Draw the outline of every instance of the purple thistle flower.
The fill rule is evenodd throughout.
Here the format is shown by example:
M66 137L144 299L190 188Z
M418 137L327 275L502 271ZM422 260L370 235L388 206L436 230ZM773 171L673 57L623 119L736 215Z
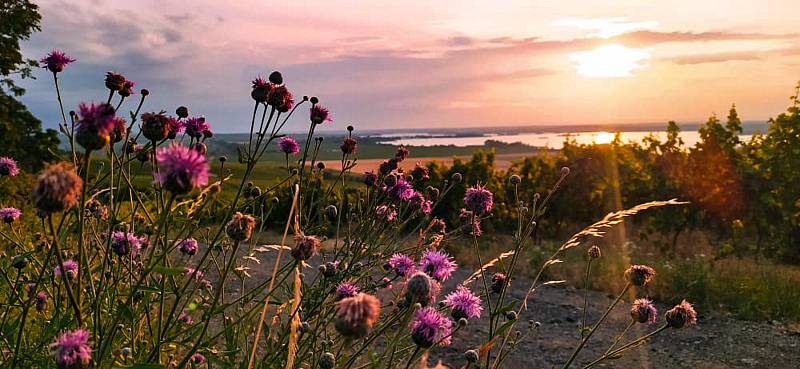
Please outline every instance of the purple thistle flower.
M380 302L376 296L363 293L359 293L352 297L345 298L336 303L336 312L334 322L334 326L337 331L344 336L350 338L360 338L366 335L371 330L373 325L378 318L381 312Z
M296 154L300 151L299 143L293 138L289 136L283 136L278 142L279 149L284 153L288 155L291 154Z
M17 164L15 160L9 157L0 157L0 176L15 176L19 174L19 170Z
M236 241L247 241L251 236L256 223L255 218L249 215L236 212L232 217L232 218L226 225L225 231L230 238Z
M292 93L283 85L277 86L272 83L270 89L267 95L267 103L273 107L280 112L287 112L293 108L294 102Z
M416 192L413 188L411 184L404 179L406 178L400 177L397 181L395 185L388 188L387 191L390 195L402 201L409 201Z
M184 324L191 324L193 321L192 316L188 314L186 310L182 310L177 320Z
M180 240L177 244L179 251L184 254L190 256L196 254L199 248L199 244L197 240L193 238L188 238L186 239Z
M345 137L347 138L344 138L343 142L340 146L342 153L348 155L352 155L356 153L357 149L357 142L354 138L350 137Z
M405 146L401 146L396 149L395 158L398 161L402 161L406 159L410 154L410 152Z
M196 151L184 146L176 144L173 144L157 150L157 157L159 168L157 175L158 181L165 188L169 191L178 194L184 194L189 192L196 187L204 186L208 183L209 171L209 167L206 158Z
M106 87L112 91L121 91L125 84L126 78L122 74L111 71L109 71L106 75L104 82Z
M146 112L141 115L141 134L151 141L157 142L162 140L179 131L180 125L176 119L167 116L163 110L159 112Z
M21 215L21 211L16 208L12 207L6 208L0 208L0 219L7 224L10 224L17 220Z
M492 210L493 204L493 194L478 182L474 187L467 189L464 199L464 201L468 209L478 215L488 213Z
M182 124L186 134L194 138L198 139L203 137L205 131L210 131L210 125L207 124L205 117L194 117L186 119Z
M267 101L268 96L271 89L271 84L259 76L254 80L252 82L252 87L251 96L256 102L263 103Z
M184 275L186 275L192 277L196 280L198 280L202 279L204 274L200 271L196 269L189 267L185 267L184 270Z
M432 202L425 198L423 194L415 190L414 193L409 199L409 203L411 208L415 210L418 210L424 214L429 214L432 209Z
M676 329L695 325L697 320L697 313L691 304L684 299L682 302L671 309L665 314L667 325Z
M632 265L625 271L624 275L626 280L631 284L635 286L641 287L645 286L652 281L656 274L654 269L646 265Z
M111 248L117 255L122 256L129 255L136 256L141 249L143 240L132 233L120 231L114 231L111 235Z
M192 363L199 365L205 363L206 360L204 355L200 353L196 353L191 356Z
M651 300L646 298L641 298L634 301L631 308L630 313L633 321L640 323L645 323L650 324L655 323L656 319L657 311Z
M449 345L452 323L449 319L440 313L435 309L431 307L425 307L417 310L415 318L411 325L412 334L411 335L413 341L419 346L425 348L429 348L439 341L445 345Z
M399 275L404 276L409 274L414 271L415 267L415 263L413 259L405 254L399 253L394 253L389 259L388 263L389 267Z
M365 172L365 173L363 181L366 186L371 187L375 185L376 184L378 179L378 175L373 171Z
M473 212L462 208L460 212L460 217L464 230L469 234L478 237L482 235L482 230L480 224L480 220L478 216L475 216Z
M385 205L381 205L376 208L376 214L381 216L381 218L388 222L391 222L396 217L397 213L394 207L390 207Z
M135 93L134 89L135 83L134 81L128 80L126 79L123 83L121 88L118 92L120 96L127 97L128 97Z
M411 174L415 180L420 181L425 181L429 179L430 177L429 173L429 169L425 166L419 164L421 163L417 163L411 173Z
M39 291L35 296L35 307L38 312L41 312L45 310L47 305L47 294L43 291Z
M451 256L444 252L438 251L425 251L420 261L420 269L435 279L440 282L446 281L457 267L457 265Z
M70 280L74 280L77 276L79 267L78 263L71 259L69 259L64 261L63 265L63 269L66 273L67 278ZM62 270L61 266L56 266L53 271L56 278L60 278L62 275Z
M310 109L310 119L312 123L317 124L321 124L325 122L329 122L332 121L332 117L330 113L328 108L318 104L314 104Z
M111 136L116 127L115 114L115 109L109 104L81 103L79 106L79 113L80 119L76 125L75 140L87 151L103 149L111 140Z
M352 297L358 294L359 290L355 285L351 283L343 282L336 287L335 292L335 301L341 300L345 298Z
M295 245L291 251L291 255L297 260L307 260L316 255L318 249L320 244L320 240L314 236L307 236L300 234L295 237Z
M59 50L54 49L48 54L43 58L39 62L43 64L43 67L49 70L54 73L57 73L63 71L64 67L69 64L77 60L68 56L63 52Z
M65 162L60 162L49 166L40 172L33 188L32 195L33 202L40 214L50 214L68 209L76 205L81 192L83 181L76 173L72 165Z
M452 309L451 315L454 319L467 318L479 318L482 310L481 299L467 288L463 285L459 285L456 290L447 295L443 301L448 306Z
M82 328L72 331L65 331L61 333L49 347L51 350L50 354L55 360L57 367L61 369L67 369L88 367L91 361L91 353L92 349L89 345L89 332Z

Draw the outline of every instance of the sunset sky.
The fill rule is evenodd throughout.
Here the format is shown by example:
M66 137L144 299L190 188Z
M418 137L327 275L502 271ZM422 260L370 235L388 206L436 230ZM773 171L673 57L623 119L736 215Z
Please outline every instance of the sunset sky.
M259 74L265 77L273 70L283 71L288 87L297 95L315 95L332 110L338 130L351 123L362 129L658 122L672 120L687 122L703 121L712 113L723 115L734 101L744 120L764 120L785 110L800 72L800 4L795 0L739 1L571 1L295 1L39 1L43 17L42 30L23 46L26 55L37 59L55 47L79 60L61 75L68 110L82 100L104 100L103 73L113 69L152 91L144 109L173 111L177 105L187 105L193 114L205 114L217 132L239 132L247 130L253 103L249 96L250 81ZM38 70L36 81L22 81L28 91L23 100L47 127L54 127L59 119L51 78L45 70ZM300 120L289 129L299 130Z

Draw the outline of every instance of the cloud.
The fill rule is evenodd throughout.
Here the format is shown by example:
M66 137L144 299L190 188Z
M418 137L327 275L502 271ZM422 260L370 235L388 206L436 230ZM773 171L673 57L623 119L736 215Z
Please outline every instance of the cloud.
M721 31L695 32L686 32L680 31L666 32L643 30L625 33L611 38L612 41L625 43L626 45L639 47L650 46L663 43L678 42L700 42L723 41L742 41L775 40L790 40L800 38L800 34L795 33L775 34L753 33L745 33Z
M684 55L666 59L680 65L690 65L710 63L718 63L730 61L748 61L763 60L763 56L761 52L755 51L741 51L737 52L711 53Z

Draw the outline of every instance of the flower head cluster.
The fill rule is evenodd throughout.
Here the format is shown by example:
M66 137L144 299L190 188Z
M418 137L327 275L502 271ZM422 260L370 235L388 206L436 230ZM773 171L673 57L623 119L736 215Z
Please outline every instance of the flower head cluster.
M691 304L685 300L683 301L668 311L667 311L665 315L668 326L676 329L691 326L697 323L697 313Z
M204 186L208 183L209 171L209 166L205 157L197 151L178 144L172 144L157 151L157 157L159 168L157 175L158 182L167 190L176 194L185 194L198 187Z
M411 173L411 174L415 180L420 181L426 181L430 179L429 170L427 166L421 165L417 163Z
M236 212L226 226L225 230L228 237L236 241L245 241L249 239L255 226L255 220L252 216L243 214L240 212Z
M334 326L339 333L346 337L357 339L365 336L371 330L373 325L380 315L380 301L374 296L363 293L359 293L352 297L345 298L337 302L334 322Z
M0 220L7 224L10 224L17 220L21 216L21 212L19 209L12 207L5 208L0 208Z
M291 255L297 260L303 261L307 260L316 255L318 249L320 244L320 240L314 236L306 236L301 234L295 237L295 245L291 251Z
M184 309L185 310L182 310L178 317L178 321L179 321L184 324L190 324L194 321L193 320L192 316Z
M439 341L447 346L450 342L450 337L452 326L452 322L446 317L440 313L435 309L431 307L425 307L417 310L415 318L411 325L411 336L413 341L419 346L425 348L429 348Z
M66 275L69 280L73 280L77 277L78 273L79 266L77 262L71 259L63 261L63 271ZM59 279L62 275L62 266L59 265L54 268L54 276Z
M440 287L438 283L430 278L426 273L419 271L411 275L406 282L404 300L410 304L419 303L423 306L429 306L434 300Z
M397 212L393 206L381 205L376 208L376 214L380 216L382 220L389 222L393 221L397 214Z
M335 290L335 300L337 301L341 300L345 298L356 296L359 292L359 290L353 283L343 282L338 285Z
M105 85L109 90L114 91L119 91L123 89L127 80L123 75L112 71L108 71L106 75L105 80Z
M369 172L365 172L363 181L366 186L371 187L375 185L377 183L378 179L378 175L373 171L367 171Z
M417 210L424 214L429 214L432 210L432 202L425 198L423 194L415 190L414 193L409 199L409 204L412 209Z
M634 286L643 287L652 281L656 274L655 270L649 266L643 265L632 265L625 271L624 275L627 281Z
M142 248L143 240L132 233L123 231L114 231L111 235L111 248L117 255L122 256L129 255L136 256L141 249Z
M300 151L299 143L293 138L289 136L284 136L278 141L278 145L280 150L287 155L292 154L296 154Z
M415 267L415 262L412 258L407 255L400 253L394 253L389 259L387 265L396 273L401 276L405 276L414 271Z
M251 97L257 102L262 103L266 102L269 93L271 89L271 84L259 76L254 80L252 82L252 86Z
M294 102L292 93L283 85L276 86L273 83L267 95L266 103L273 107L280 112L287 112L293 108Z
M127 131L127 124L124 118L118 116L114 116L114 120L113 125L114 127L111 133L110 138L112 143L117 143L122 141L126 137Z
M178 249L182 254L191 256L196 254L199 248L199 244L197 240L193 238L185 238L187 239L180 240L177 244Z
M157 142L165 139L178 132L180 125L176 125L171 118L166 115L164 111L159 112L148 112L141 115L142 122L141 125L141 131L142 135L151 141Z
M329 109L319 104L316 104L311 107L310 112L310 119L313 124L323 124L321 123L332 121L332 117L329 111Z
M186 134L196 139L200 138L208 134L205 132L210 132L210 125L206 121L205 117L195 117L189 118L184 121L182 125Z
M467 209L479 215L491 212L493 205L493 194L478 182L475 186L467 189L464 199Z
M387 192L393 197L402 201L409 201L417 192L413 189L412 184L406 181L404 177L398 177L396 183L392 186L387 188Z
M196 365L200 365L205 363L206 359L204 355L200 353L194 353L191 357L191 361Z
M354 138L350 137L345 137L342 144L340 146L342 153L348 155L352 155L356 153L357 149L357 142Z
M641 298L634 301L631 308L630 314L634 322L651 324L655 322L656 320L657 311L653 303L650 299L645 298Z
M444 303L452 309L451 314L454 319L467 318L479 318L482 310L481 301L479 297L463 285L459 285L456 290L445 296Z
M394 158L398 161L402 161L406 159L410 154L410 152L405 146L401 146L396 149L395 157Z
M19 174L19 170L17 164L15 160L9 157L0 157L0 176L15 176Z
M115 109L109 104L81 103L79 106L79 112L80 120L76 123L75 139L82 147L88 151L101 149L110 143L112 134L116 128Z
M82 328L72 331L64 331L49 346L51 350L50 355L55 359L56 365L59 369L74 369L88 367L91 361L91 354L92 350L89 344L89 332Z
M34 185L32 193L33 204L42 215L48 215L57 212L69 209L76 205L83 185L83 181L75 172L72 166L65 162L60 162L49 166L40 172Z
M131 80L126 79L123 83L121 88L119 89L118 93L119 95L124 97L128 97L136 93L133 88L134 88L135 84L135 82Z
M438 251L429 251L424 252L420 261L420 269L436 280L441 282L446 281L457 267L457 265L451 256L444 252Z
M69 64L74 62L77 60L68 56L63 52L59 50L53 50L43 58L39 61L43 66L52 72L57 73L63 71L64 67Z

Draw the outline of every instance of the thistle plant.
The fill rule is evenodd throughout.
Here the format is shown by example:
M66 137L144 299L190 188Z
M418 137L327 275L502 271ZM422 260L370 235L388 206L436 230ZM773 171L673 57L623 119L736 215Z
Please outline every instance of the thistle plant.
M68 157L37 174L30 201L22 210L0 203L2 247L11 258L3 258L1 290L7 296L0 318L0 355L11 367L106 368L112 367L209 368L287 368L412 367L438 347L457 341L462 328L483 318L490 325L483 344L464 353L466 367L499 368L536 325L523 334L513 334L528 300L541 286L564 281L542 281L545 270L561 262L560 257L628 217L649 208L680 203L676 201L654 202L612 214L569 239L541 267L523 299L513 299L508 290L519 274L519 260L535 235L553 195L570 175L566 167L548 195L519 199L520 177L511 177L518 222L511 249L488 261L481 253L481 223L491 215L496 196L479 182L467 188L459 223L449 231L446 222L431 215L441 200L464 180L458 173L441 183L431 183L428 168L418 164L403 170L411 151L402 146L376 169L363 174L352 173L357 163L357 138L351 125L341 143L341 170L331 171L318 159L324 140L315 134L319 125L333 124L332 114L315 96L296 99L279 72L252 81L253 110L247 139L237 146L236 164L209 158L206 143L213 139L212 124L202 116L190 116L188 107L177 107L175 117L150 102L152 94L116 71L107 73L103 84L109 93L105 103L82 103L77 112L64 112L58 76L73 59L56 50L42 61L55 77L56 98L65 120L60 126L69 147ZM663 326L639 338L628 338L623 330L603 355L585 363L587 368L620 355L668 329L693 325L697 314L685 301L668 312ZM635 265L623 273L627 285L601 318L589 327L585 313L578 344L563 368L569 368L629 290L647 286L656 274L650 267ZM458 237L470 240L481 267L449 292L442 285L453 278L459 264L446 250L447 243ZM285 154L286 175L264 188L253 183L254 172L267 150ZM631 311L632 323L651 324L657 320L651 300L637 299ZM300 142L282 133L290 118L309 123L305 141ZM0 158L0 177L20 174L13 158ZM265 241L266 229L283 230L279 244ZM594 246L589 251L586 279L601 253ZM289 211L278 223L269 216L281 208ZM270 272L264 279L250 276L254 267ZM138 104L125 100L137 95Z

